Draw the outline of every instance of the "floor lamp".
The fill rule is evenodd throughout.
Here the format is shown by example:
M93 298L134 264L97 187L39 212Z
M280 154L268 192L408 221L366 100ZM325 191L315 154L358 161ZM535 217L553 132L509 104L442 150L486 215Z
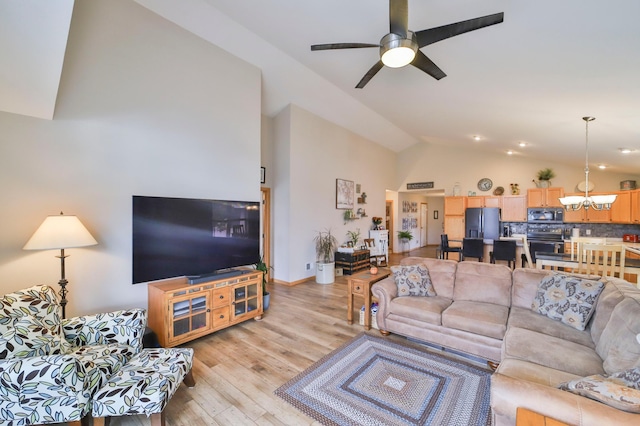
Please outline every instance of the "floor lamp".
M98 244L97 242L76 216L64 215L61 211L60 215L48 216L32 236L23 248L26 250L39 250L60 249L60 256L55 256L60 258L61 262L61 277L59 284L61 288L59 293L61 297L60 305L62 309L62 318L65 319L65 309L67 302L66 296L67 294L66 286L68 282L65 277L65 258L69 256L63 251L67 248L71 248L89 246Z

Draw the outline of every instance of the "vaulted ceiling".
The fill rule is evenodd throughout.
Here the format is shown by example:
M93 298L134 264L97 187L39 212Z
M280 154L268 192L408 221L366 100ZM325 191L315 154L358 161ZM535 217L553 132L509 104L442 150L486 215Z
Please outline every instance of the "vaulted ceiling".
M590 125L590 165L606 164L611 171L640 175L640 24L640 2L633 0L606 2L595 0L548 0L526 1L490 0L409 0L409 28L415 31L504 11L504 23L451 38L420 49L448 75L439 82L412 66L398 69L383 68L363 90L354 88L363 75L379 58L378 48L311 52L311 44L342 42L376 43L389 31L388 0L332 0L314 1L284 0L180 0L135 0L136 2L263 69L263 113L273 116L290 101L314 111L313 102L326 102L326 117L398 152L414 143L443 144L463 148L473 147L494 152L561 162L577 166L584 164L585 128L582 117L588 115L597 117ZM21 18L21 28L30 27L30 31L8 30L6 8L9 1L0 2L0 50L4 70L0 75L0 93L3 99L1 110L48 118L42 114L25 112L17 109L18 102L7 97L14 88L6 69L16 69L6 52L33 53L19 74L28 75L38 69L50 71L34 81L48 81L49 89L40 89L51 100L51 82L60 78L55 61L45 66L33 60L47 51L41 44L54 39L45 33L39 13L37 19ZM65 10L74 0L51 2L64 5L56 19L64 30ZM622 155L619 148L633 149L632 154ZM57 57L64 54L57 43ZM23 83L26 88L38 87Z

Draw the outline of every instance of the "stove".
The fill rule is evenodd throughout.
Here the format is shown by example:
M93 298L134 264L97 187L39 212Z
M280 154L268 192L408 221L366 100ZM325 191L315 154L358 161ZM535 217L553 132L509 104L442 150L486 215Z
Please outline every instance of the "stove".
M563 240L564 231L561 227L556 229L548 229L544 230L538 229L527 229L527 239L530 241L556 242L562 242Z

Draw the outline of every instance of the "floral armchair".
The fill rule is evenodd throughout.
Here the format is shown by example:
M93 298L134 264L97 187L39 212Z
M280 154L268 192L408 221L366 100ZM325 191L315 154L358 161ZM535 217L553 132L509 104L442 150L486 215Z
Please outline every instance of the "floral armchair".
M60 318L60 308L55 290L47 286L35 286L0 297L0 425L7 424L12 426L79 421L90 411L93 394L134 355L141 351L146 322L146 310L134 309L73 318L64 320Z

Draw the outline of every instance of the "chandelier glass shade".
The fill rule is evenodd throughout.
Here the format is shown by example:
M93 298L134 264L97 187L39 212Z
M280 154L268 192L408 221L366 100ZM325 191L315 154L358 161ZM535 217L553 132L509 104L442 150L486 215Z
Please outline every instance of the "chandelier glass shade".
M585 196L570 196L559 198L560 203L563 205L566 211L576 211L582 208L586 210L592 208L595 210L610 210L612 204L618 196L614 194L606 195L595 195L589 196L589 164L588 159L589 139L588 134L589 122L594 121L595 117L583 117L586 126L585 143Z

